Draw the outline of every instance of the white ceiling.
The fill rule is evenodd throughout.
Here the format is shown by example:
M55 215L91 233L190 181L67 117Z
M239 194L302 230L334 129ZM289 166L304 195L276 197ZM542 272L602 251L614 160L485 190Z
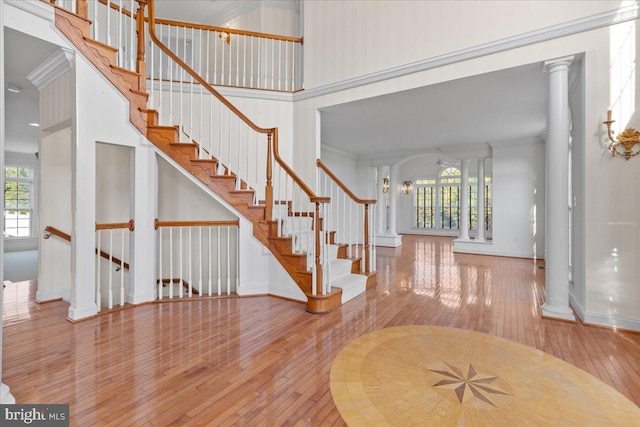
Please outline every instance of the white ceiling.
M500 141L521 140L543 136L546 127L547 95L547 76L541 63L528 65L358 101L342 104L321 109L321 132L322 144L367 157L374 158L386 155L397 157L399 153L442 152L473 150L473 146Z
M4 88L6 105L5 120L6 127L5 140L5 150L20 153L35 153L38 149L39 128L28 125L32 122L39 122L39 90L25 77L59 48L54 45L5 27L5 82L7 87L17 87L21 89L21 93L13 93Z

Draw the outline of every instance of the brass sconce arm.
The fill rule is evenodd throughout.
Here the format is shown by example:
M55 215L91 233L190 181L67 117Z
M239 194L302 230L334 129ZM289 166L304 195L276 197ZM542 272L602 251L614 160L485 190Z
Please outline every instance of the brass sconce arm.
M609 109L607 113L607 120L603 122L607 127L608 133L608 137L610 141L608 149L613 158L617 155L623 157L627 160L635 156L640 154L640 147L634 151L634 147L636 144L640 144L640 132L632 127L628 127L624 132L618 134L617 138L614 138L614 133L611 128L611 124L615 122L615 120L611 120L611 110ZM621 151L618 149L620 148L624 149Z

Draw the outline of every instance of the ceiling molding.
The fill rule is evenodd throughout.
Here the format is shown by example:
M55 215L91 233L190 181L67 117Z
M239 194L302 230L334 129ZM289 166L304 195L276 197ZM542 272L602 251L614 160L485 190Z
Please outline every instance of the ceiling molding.
M282 9L290 10L294 11L298 13L300 12L300 0L261 0L262 5L268 7L272 7Z
M29 73L26 77L30 81L40 90L64 74L71 69L73 60L75 53L73 50L62 47L46 59Z
M579 33L638 19L640 18L640 6L635 3L624 7L583 18L555 25L472 47L384 70L302 91L294 94L294 101L303 100L378 82L432 69L506 51Z

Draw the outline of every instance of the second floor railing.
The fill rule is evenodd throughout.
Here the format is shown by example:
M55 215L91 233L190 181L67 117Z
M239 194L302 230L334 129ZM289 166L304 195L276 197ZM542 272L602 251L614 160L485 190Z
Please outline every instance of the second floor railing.
M115 302L120 306L124 306L126 298L126 293L129 287L129 263L125 262L125 258L129 258L129 253L131 234L134 230L134 222L132 220L122 223L108 223L96 224L96 304L99 312L104 305L109 309L113 308Z

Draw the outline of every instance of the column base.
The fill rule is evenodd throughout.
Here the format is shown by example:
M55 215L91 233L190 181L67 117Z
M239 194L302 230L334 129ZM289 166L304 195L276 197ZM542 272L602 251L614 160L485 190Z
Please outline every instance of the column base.
M78 309L79 308L70 307L68 311L68 320L74 321L94 316L98 313L97 306L96 304L92 304L88 306Z
M576 322L575 316L572 310L568 307L565 308L561 307L554 307L550 306L546 303L541 306L542 316L546 318L565 320L573 322Z
M9 388L6 384L2 383L0 385L0 404L15 404L16 402L14 396L10 393L10 389Z
M376 246L385 247L400 247L402 244L402 235L375 235L376 242Z

